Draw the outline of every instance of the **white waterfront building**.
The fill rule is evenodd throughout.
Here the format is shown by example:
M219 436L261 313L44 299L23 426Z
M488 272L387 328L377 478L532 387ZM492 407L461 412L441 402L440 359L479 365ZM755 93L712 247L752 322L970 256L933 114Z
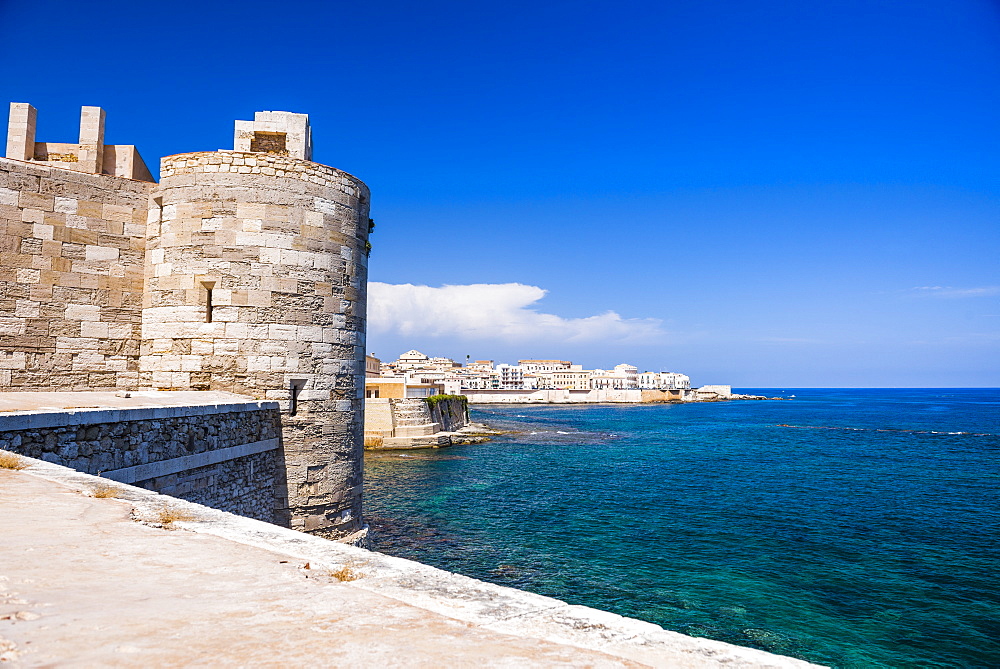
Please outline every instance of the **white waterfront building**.
M572 363L568 361L558 360L549 360L531 359L529 360L518 360L518 366L522 368L525 373L548 373L561 370L567 370L573 367ZM576 365L578 369L582 366Z
M642 389L661 390L673 390L682 389L686 390L691 388L690 379L687 375L670 372L645 372L637 375L638 388Z
M495 372L499 373L500 383L501 388L510 389L522 389L525 371L522 366L516 365L500 364L495 367Z

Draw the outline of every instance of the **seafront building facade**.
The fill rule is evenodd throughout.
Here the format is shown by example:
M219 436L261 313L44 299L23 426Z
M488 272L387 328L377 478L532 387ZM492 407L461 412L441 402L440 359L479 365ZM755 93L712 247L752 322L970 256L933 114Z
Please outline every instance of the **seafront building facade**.
M433 358L412 349L400 356L397 360L379 365L381 379L368 379L369 386L390 379L404 386L409 384L416 388L426 384L437 384L442 392L467 394L473 402L480 397L505 397L504 392L511 391L509 397L559 397L549 391L572 392L565 397L579 397L579 393L594 393L581 401L648 401L665 399L690 400L727 396L727 386L712 386L700 394L693 392L688 375L674 372L640 372L634 365L622 363L609 370L598 369L586 370L580 365L564 360L519 360L517 365L481 360L463 366L448 358ZM538 396L526 395L525 391L539 391ZM417 396L417 391L410 395L401 390L401 396ZM650 391L644 398L640 391Z

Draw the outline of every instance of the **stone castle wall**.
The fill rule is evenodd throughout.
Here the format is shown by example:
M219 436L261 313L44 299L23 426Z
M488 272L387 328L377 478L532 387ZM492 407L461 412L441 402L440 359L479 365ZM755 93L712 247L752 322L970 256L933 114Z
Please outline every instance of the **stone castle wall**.
M103 110L84 107L75 163L32 161L31 149L49 145L34 141L34 108L17 102L12 107L6 158L0 165L0 390L221 390L279 402L283 413L283 462L276 475L273 522L335 537L361 530L364 365L369 191L359 179L339 170L311 162L311 135L307 115L258 111L254 121L237 123L236 143L252 150L187 153L162 158L160 184L103 174Z
M146 213L151 182L84 173L0 158L0 390L66 390L135 387L139 381L139 349Z
M159 389L223 390L281 401L287 412L283 419L287 480L278 520L309 531L342 533L360 528L365 308L369 192L362 182L339 170L289 156L226 151L182 154L162 159L160 185L154 190L147 231L147 271L142 330L141 383Z

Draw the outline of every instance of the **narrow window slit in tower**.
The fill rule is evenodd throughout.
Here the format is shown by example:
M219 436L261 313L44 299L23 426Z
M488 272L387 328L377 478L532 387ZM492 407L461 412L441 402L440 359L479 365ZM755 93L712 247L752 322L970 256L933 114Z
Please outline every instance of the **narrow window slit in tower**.
M202 282L203 287L206 289L205 310L205 322L209 323L213 322L213 290L215 283L214 281L210 282Z
M290 415L294 417L297 413L298 395L306 383L306 379L290 379Z

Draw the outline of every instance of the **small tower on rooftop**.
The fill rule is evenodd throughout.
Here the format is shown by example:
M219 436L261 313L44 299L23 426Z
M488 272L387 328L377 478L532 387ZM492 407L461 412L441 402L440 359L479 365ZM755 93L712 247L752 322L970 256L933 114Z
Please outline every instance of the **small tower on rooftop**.
M253 152L268 153L312 161L312 138L308 115L281 111L260 111L255 113L253 121L235 121L234 150L240 152Z

